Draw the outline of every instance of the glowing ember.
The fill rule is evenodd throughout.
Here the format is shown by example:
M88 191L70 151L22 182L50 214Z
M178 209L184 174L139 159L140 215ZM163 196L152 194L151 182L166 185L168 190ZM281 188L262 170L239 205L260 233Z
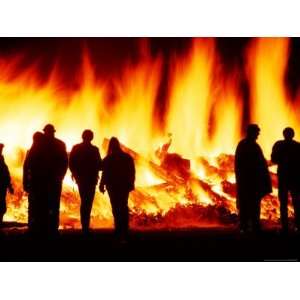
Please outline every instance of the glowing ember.
M33 133L49 122L55 124L58 137L65 141L69 151L75 143L80 142L80 136L83 129L90 128L95 132L95 142L104 157L108 137L117 136L122 143L124 149L134 157L137 169L136 190L130 195L131 226L135 228L190 227L216 224L223 225L236 223L235 190L232 155L241 136L243 115L243 100L238 87L238 75L229 77L222 71L213 39L195 39L189 53L183 56L175 57L170 65L170 83L168 87L168 105L165 115L165 123L162 127L155 113L155 103L160 85L163 60L160 56L152 58L145 47L140 63L126 66L121 77L109 85L97 79L94 73L92 64L87 53L83 54L80 84L76 90L67 90L60 86L59 71L55 68L46 83L40 84L35 67L20 71L18 67L18 59L0 60L0 116L1 120L0 137L5 146L4 153L12 175L16 194L8 197L8 211L4 219L10 221L27 222L27 198L21 187L22 166L26 151L31 145ZM252 42L247 52L248 57L247 72L249 77L251 110L250 121L258 123L262 129L259 141L268 159L273 142L280 138L282 129L288 125L298 129L296 102L291 107L284 85L283 77L288 57L288 39L259 39ZM79 227L79 195L76 186L68 173L64 181L61 210L61 228ZM97 192L92 213L92 227L113 227L111 208L108 197ZM279 214L275 188L272 195L266 197L262 204L262 218L277 221ZM274 189L276 186L275 168L270 166ZM114 92L114 101L106 101L112 88ZM272 114L268 113L272 106Z

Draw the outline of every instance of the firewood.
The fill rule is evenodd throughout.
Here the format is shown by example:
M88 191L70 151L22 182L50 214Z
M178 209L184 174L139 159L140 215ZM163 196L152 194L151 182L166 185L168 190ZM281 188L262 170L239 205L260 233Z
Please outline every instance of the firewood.
M167 170L164 169L152 161L145 158L141 155L128 147L122 144L120 144L122 150L132 156L132 158L140 164L150 168L153 173L158 177L167 182L171 184L177 185L181 185L185 184L185 180L179 177L174 175ZM109 141L106 137L103 142L103 148L106 149L109 142Z

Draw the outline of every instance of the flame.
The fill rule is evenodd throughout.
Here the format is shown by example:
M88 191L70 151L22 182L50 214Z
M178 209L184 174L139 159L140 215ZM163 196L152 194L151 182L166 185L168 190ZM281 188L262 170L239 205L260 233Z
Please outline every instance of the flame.
M162 123L155 111L156 103L162 78L163 56L150 54L149 45L145 42L138 63L127 63L120 75L109 82L97 77L87 49L82 53L82 65L76 88L68 89L60 83L59 66L55 66L46 82L39 81L36 65L23 69L19 67L22 57L0 59L0 137L5 146L4 154L18 192L13 196L8 196L8 211L5 217L7 221L27 222L27 197L21 190L22 165L26 151L32 143L32 134L49 122L55 124L58 137L66 142L68 151L76 143L80 142L80 136L83 129L90 128L95 132L95 143L100 149L103 157L106 150L103 141L109 136L117 136L125 148L135 159L137 170L136 190L130 195L131 226L146 228L175 227L198 226L202 224L229 223L235 221L235 183L233 169L233 153L238 142L241 138L243 115L246 105L239 89L240 78L239 73L227 74L222 68L214 39L194 39L188 52L180 56L173 56L170 62L167 106ZM290 125L298 131L297 102L290 99L284 83L284 79L289 51L289 39L254 39L248 48L246 69L250 88L250 120L261 125L262 130L259 141L268 159L272 144L281 137L282 128ZM61 206L61 228L79 227L79 193L68 172L65 178ZM92 212L92 227L109 227L113 225L111 209L107 195L102 195L97 191ZM272 220L278 220L278 201L274 193L263 201L262 218Z
M299 122L297 118L297 103L293 104L292 100L289 96L286 88L284 79L289 55L289 39L285 38L262 38L253 42L249 50L248 57L249 78L251 94L251 121L260 125L261 129L261 133L260 142L267 157L269 158L274 141L282 138L282 129L288 126L293 127L296 131L299 127Z

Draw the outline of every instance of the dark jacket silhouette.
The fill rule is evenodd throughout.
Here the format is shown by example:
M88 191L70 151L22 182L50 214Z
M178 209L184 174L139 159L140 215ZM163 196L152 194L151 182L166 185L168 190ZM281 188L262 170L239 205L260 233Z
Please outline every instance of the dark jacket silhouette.
M300 160L300 144L293 139L294 135L294 129L288 127L283 130L284 140L277 141L272 148L271 161L278 165L277 173L278 177L278 196L280 203L280 213L281 217L282 229L286 231L288 228L288 195L290 192L294 208L296 225L300 230Z
M47 217L47 207L45 202L43 198L43 194L41 188L43 184L41 175L41 162L44 144L43 143L44 135L40 132L36 132L33 136L33 142L31 148L27 152L23 166L23 188L28 194L28 227L29 231L33 233L37 233L41 229L46 227L45 221Z
M260 204L261 198L272 191L271 182L267 164L260 146L256 142L259 132L258 125L252 124L248 127L246 138L239 142L235 154L235 170L237 190L237 205L239 212L241 230L247 230L251 228L254 230L259 230L260 226Z
M13 194L13 188L11 182L10 173L8 168L5 162L4 157L2 154L2 152L4 145L0 143L0 226L2 226L3 218L4 214L5 214L7 209L6 202L6 194L8 189L10 191L9 192Z
M81 202L80 212L81 218L81 222L82 228L84 232L89 232L90 216L93 202L95 194L95 190L98 180L99 171L102 167L102 163L99 151L97 147L91 144L93 137L93 132L89 130L85 130L82 135L83 142L74 146L70 153L69 161L69 165L72 175L76 181L78 185Z
M30 188L34 193L36 200L39 204L39 219L43 222L40 229L43 231L47 230L48 233L53 234L57 232L59 225L59 217L60 199L62 187L62 182L68 167L68 158L65 145L62 141L54 137L55 130L52 124L47 124L44 129L44 135L39 144L33 144L32 148L30 149L26 159L24 169L29 171L30 175Z
M103 171L100 186L100 191L103 192L107 189L110 199L115 226L115 230L118 237L122 238L126 238L128 231L129 223L128 200L129 192L134 189L135 173L135 169L134 162L131 156L123 151L120 146L119 141L114 137L110 139L108 154L103 161Z

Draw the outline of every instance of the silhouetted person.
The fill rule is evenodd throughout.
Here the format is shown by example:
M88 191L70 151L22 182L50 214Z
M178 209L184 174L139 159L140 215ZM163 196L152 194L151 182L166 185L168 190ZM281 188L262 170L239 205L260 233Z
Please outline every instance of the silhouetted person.
M282 228L284 232L288 232L288 194L290 193L292 200L294 208L295 220L296 226L299 231L300 227L300 144L294 140L294 131L291 127L286 127L283 131L284 140L277 141L272 148L271 161L278 165L277 173L278 177L278 195L280 203L280 212Z
M128 200L129 192L134 189L135 173L135 169L134 162L131 156L123 151L117 138L113 137L109 141L108 153L103 162L103 171L100 184L100 191L104 194L106 186L110 199L114 220L116 236L122 241L126 240L128 234L129 222Z
M260 146L255 142L258 136L260 131L259 127L255 124L250 124L247 129L247 133L245 138L239 142L235 154L235 170L237 190L237 207L239 211L240 225L241 232L252 230L256 231L260 231L260 206L261 198L272 191L271 182L267 164Z
M50 233L57 233L59 225L59 218L60 200L62 188L62 182L67 170L68 166L68 158L65 144L60 140L55 137L55 130L53 124L48 124L43 128L44 134L43 161L42 163L44 171L45 179L45 185L44 196L46 197L48 206L48 226Z
M47 207L45 199L43 197L43 189L42 191L43 183L43 173L41 169L42 165L41 166L42 155L44 151L43 147L44 147L43 141L44 137L43 133L39 132L35 132L33 136L33 142L31 147L28 151L26 155L23 167L23 188L28 194L28 228L31 233L37 233L40 231L46 230L47 224L46 225L47 215Z
M59 217L60 199L62 187L62 182L68 167L68 159L65 144L54 136L55 130L53 125L49 124L44 127L44 134L39 143L33 145L28 154L24 170L30 170L32 177L30 182L34 197L35 197L38 204L38 216L40 229L43 233L54 234L58 233L59 221ZM26 185L26 178L25 181L25 189Z
M90 130L85 130L82 134L82 138L83 142L74 146L71 151L69 159L69 165L72 175L76 181L78 187L81 200L80 212L82 229L84 233L89 233L90 216L93 202L95 194L95 190L98 180L98 175L101 168L102 163L99 151L99 149L95 146L90 143L93 139L93 132Z
M0 147L0 227L2 227L3 223L3 217L6 212L7 209L6 204L6 194L8 189L11 194L15 193L12 186L9 170L5 162L4 157L2 153L4 145L1 142Z

